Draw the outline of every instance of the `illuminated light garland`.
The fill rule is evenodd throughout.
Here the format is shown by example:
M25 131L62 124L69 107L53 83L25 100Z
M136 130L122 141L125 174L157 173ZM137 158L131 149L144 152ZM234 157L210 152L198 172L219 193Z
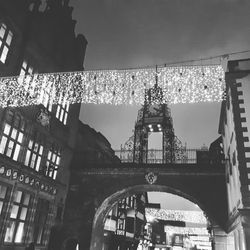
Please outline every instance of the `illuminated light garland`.
M50 95L50 102L54 104L58 104L62 97L71 104L78 103L111 104L115 105L128 104L143 105L145 96L145 90L153 87L155 83L156 72L154 68L148 68L146 69L114 70L104 70L60 73L38 74L32 75L0 78L0 103L1 107L12 106L19 106L36 105L41 103L42 97L44 91L49 91ZM224 97L225 84L223 67L219 65L208 65L206 66L193 66L163 67L157 69L158 86L162 88L163 94L163 103L167 103L171 104L182 103L213 102L220 102Z
M193 235L191 234L200 235L209 235L208 230L205 228L199 228L183 227L168 226L164 226L164 231L167 232L177 234L181 234L186 235L190 234Z
M207 224L207 220L203 212L199 211L190 211L176 210L158 209L150 208L146 208L146 218L149 217L153 217L157 219L164 220L180 221L192 223L201 224Z

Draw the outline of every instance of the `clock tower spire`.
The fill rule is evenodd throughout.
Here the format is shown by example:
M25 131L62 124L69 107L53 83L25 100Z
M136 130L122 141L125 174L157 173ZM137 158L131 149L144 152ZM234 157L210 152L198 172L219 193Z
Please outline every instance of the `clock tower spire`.
M138 115L134 131L134 141L133 158L133 162L140 163L149 163L148 154L148 137L150 133L157 132L162 132L162 161L158 163L171 163L175 161L176 157L176 151L178 148L182 148L181 143L175 135L173 127L173 123L170 110L167 104L163 104L163 93L162 89L158 84L158 78L157 67L156 70L156 75L155 79L156 81L153 87L146 90L145 93L145 98L143 107L138 111Z

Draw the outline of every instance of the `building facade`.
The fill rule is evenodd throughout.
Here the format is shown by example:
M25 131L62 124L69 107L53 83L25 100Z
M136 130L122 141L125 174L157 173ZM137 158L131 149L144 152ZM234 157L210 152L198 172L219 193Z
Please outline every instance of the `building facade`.
M70 105L61 98L59 105L53 105L50 101L50 89L45 87L41 95L41 104L37 106L15 107L10 107L0 110L0 249L25 249L32 241L37 249L48 249L53 243L51 236L51 228L61 223L64 211L64 207L68 186L71 161L75 144L80 106L79 104ZM75 22L72 18L72 9L69 5L69 1L50 1L0 0L0 76L19 76L22 81L28 75L32 75L36 73L57 72L83 70L83 63L87 42L83 35L76 36L74 32Z
M145 227L147 223L145 213L145 209L148 203L147 192L142 194L137 194L130 196L118 201L114 206L108 215L105 222L104 230L105 250L136 250L139 244L145 243L150 241L146 237L145 231Z
M58 227L55 233L55 239L53 249L58 250L64 249L67 250L76 250L78 243L82 247L81 249L88 249L89 247L91 236L92 219L98 205L98 198L93 199L94 195L92 191L87 189L81 189L78 184L79 177L79 170L87 168L92 166L92 164L105 164L120 163L119 158L115 154L108 141L101 133L96 131L92 128L78 120L78 129L76 143L74 148L74 152L71 163L71 167L70 185L65 208L63 223L62 227ZM88 177L84 181L89 182ZM98 188L98 183L94 183Z
M226 166L226 180L227 184L229 216L228 227L228 232L231 232L230 237L231 242L235 249L243 250L250 249L250 164L250 144L249 140L250 136L250 59L243 60L228 61L226 72L226 100L222 102L221 110L219 131L222 136L223 148L225 156ZM220 244L226 244L226 240L225 242Z

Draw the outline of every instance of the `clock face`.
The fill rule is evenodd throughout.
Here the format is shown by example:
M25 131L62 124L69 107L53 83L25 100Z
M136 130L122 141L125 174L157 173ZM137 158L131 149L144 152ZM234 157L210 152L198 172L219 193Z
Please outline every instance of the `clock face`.
M157 116L161 115L162 111L161 113L162 110L160 105L154 104L155 105L150 105L148 108L148 112L149 116Z

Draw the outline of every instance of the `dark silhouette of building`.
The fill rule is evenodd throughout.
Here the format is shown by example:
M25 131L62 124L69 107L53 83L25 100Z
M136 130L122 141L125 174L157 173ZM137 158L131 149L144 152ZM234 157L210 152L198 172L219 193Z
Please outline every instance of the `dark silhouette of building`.
M94 215L98 203L97 198L88 203L89 198L93 198L93 194L91 190L82 190L77 183L80 177L77 173L77 171L87 168L93 164L103 164L120 163L120 161L113 151L109 142L100 132L96 132L94 129L79 121L78 124L78 128L76 143L74 148L74 152L71 163L71 173L69 187L69 191L66 203L63 224L54 229L55 239L50 249L57 250L63 249L68 250L74 250L80 242L84 242L81 247L88 249L88 245L91 238L91 219ZM84 217L84 221L78 220L79 215ZM81 197L77 196L79 191L81 192ZM86 227L81 227L83 222ZM84 180L88 183L88 177ZM98 183L92 183L98 187ZM83 197L84 202L81 201Z
M1 108L0 113L1 124L0 129L0 249L25 249L32 242L36 249L46 249L53 244L53 232L51 235L51 229L60 224L63 217L65 201L67 193L70 171L70 165L76 141L80 104L70 105L62 99L57 106L50 103L50 89L46 87L41 93L41 104L37 106L15 107ZM83 70L83 64L87 42L83 35L76 36L74 30L76 22L72 18L72 8L67 0L63 1L56 0L44 1L35 0L31 1L21 0L0 0L0 76L20 76L20 81L28 75L39 73Z

